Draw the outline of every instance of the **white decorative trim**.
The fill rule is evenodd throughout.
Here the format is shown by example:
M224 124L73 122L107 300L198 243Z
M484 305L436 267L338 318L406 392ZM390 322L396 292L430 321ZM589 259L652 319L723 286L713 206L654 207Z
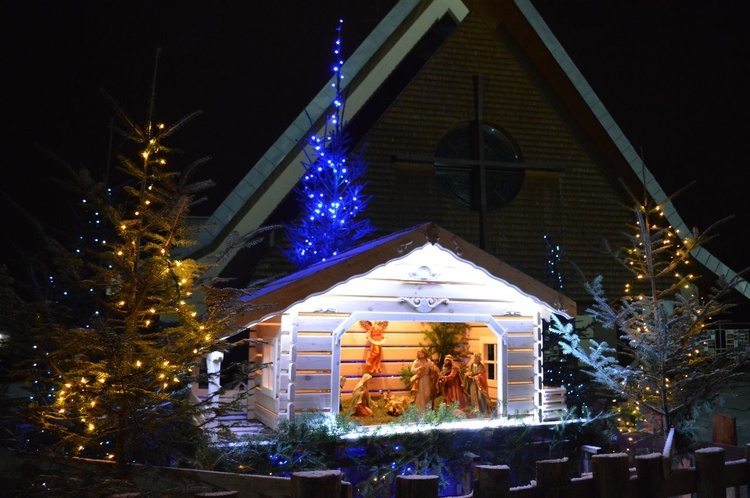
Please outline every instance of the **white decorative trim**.
M444 298L441 299L437 298L422 298L418 297L414 298L400 297L398 300L399 303L406 303L413 307L417 311L421 313L428 313L441 304L448 304L450 299Z
M398 254L403 254L407 250L409 246L413 244L413 242L410 238L410 240L398 246L397 251Z
M431 281L435 280L438 274L433 272L428 266L424 265L419 267L416 271L409 273L410 278L414 280L427 281Z

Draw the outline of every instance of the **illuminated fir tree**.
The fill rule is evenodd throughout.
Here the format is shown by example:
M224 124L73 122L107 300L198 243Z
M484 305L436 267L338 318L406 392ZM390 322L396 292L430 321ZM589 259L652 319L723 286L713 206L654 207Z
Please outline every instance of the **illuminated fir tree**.
M678 233L665 223L662 206L634 201L635 224L624 248L611 250L616 260L632 274L634 280L626 285L622 297L611 300L604 294L601 276L586 285L594 303L587 311L598 324L617 333L620 339L615 346L593 340L586 346L571 324L564 324L553 316L552 330L560 334L563 352L574 356L595 382L605 387L622 402L618 406L620 429L634 437L639 433L665 435L674 427L683 443L694 438L694 422L701 408L709 406L729 380L738 375L749 354L736 350L718 354L708 350L703 330L705 326L721 317L732 306L725 300L737 282L720 280L705 299L700 297L693 282L696 278L690 253L707 240L707 233Z
M199 113L192 113L172 125L163 126L154 119L154 93L143 125L131 120L113 101L113 106L125 124L125 135L136 147L132 156L119 158L123 187L111 190L83 170L76 177L83 207L96 217L96 235L83 238L74 249L49 238L48 245L57 272L55 287L77 297L74 305L59 293L54 303L48 302L50 312L36 328L40 332L33 347L38 354L30 370L37 373L36 382L45 386L33 400L32 415L40 430L54 435L66 455L103 456L123 465L134 460L166 464L164 450L177 457L180 449L202 442L205 436L199 425L220 414L210 401L201 403L190 399L190 384L198 381L197 366L205 354L230 347L219 339L234 332L233 315L253 306L238 299L247 292L241 289L217 288L202 280L209 265L179 256L180 250L194 243L197 227L186 221L197 194L212 184L208 181L190 183L188 172L206 160L202 159L181 171L168 165L165 158L172 151L165 142ZM200 290L201 300L195 300L195 292Z
M342 88L341 31L341 22L336 30L338 34L334 52L336 60L332 85L335 91L331 114L327 118L322 135L312 134L303 146L307 158L303 163L305 172L296 188L295 193L302 210L298 220L288 225L286 233L289 246L283 253L299 268L304 268L354 247L361 239L375 231L363 214L370 198L362 193L367 182L360 181L368 166L361 153L355 154L351 149L351 141L344 122L345 98Z

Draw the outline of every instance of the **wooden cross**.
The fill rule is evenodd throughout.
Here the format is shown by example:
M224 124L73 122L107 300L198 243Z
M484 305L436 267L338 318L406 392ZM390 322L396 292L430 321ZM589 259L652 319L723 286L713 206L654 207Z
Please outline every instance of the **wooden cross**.
M475 172L472 194L477 202L479 214L479 230L480 248L488 251L487 202L487 195L486 176L489 171L532 170L554 172L560 172L564 170L564 166L548 164L531 164L518 162L498 161L489 161L485 159L484 148L484 142L483 103L482 99L483 89L483 82L481 76L477 75L474 78L474 95L475 117L470 128L473 135L471 159L459 159L443 157L430 157L405 154L397 154L393 159L398 162L427 163L442 167L443 170L454 170L460 172Z

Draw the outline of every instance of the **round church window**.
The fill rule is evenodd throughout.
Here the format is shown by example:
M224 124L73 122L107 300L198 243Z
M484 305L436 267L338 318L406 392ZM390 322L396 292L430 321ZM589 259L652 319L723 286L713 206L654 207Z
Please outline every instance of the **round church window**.
M458 205L467 209L479 210L479 188L478 167L470 162L478 157L474 152L476 140L473 136L473 123L469 122L458 126L450 131L441 139L435 154L438 159L434 165L439 184L451 199ZM493 165L486 168L485 185L488 211L497 211L509 204L519 192L523 183L525 172L522 168L503 168ZM521 153L512 138L499 128L484 124L482 128L482 136L484 160L488 162L522 163ZM440 162L440 158L447 159Z

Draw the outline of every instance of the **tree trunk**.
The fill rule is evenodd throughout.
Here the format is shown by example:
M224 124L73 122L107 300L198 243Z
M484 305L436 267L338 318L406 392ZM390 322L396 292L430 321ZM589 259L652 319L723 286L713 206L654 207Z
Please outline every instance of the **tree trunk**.
M126 418L121 414L117 414L117 427L114 457L119 473L123 473L125 468L126 463L125 459L127 434L126 423Z

